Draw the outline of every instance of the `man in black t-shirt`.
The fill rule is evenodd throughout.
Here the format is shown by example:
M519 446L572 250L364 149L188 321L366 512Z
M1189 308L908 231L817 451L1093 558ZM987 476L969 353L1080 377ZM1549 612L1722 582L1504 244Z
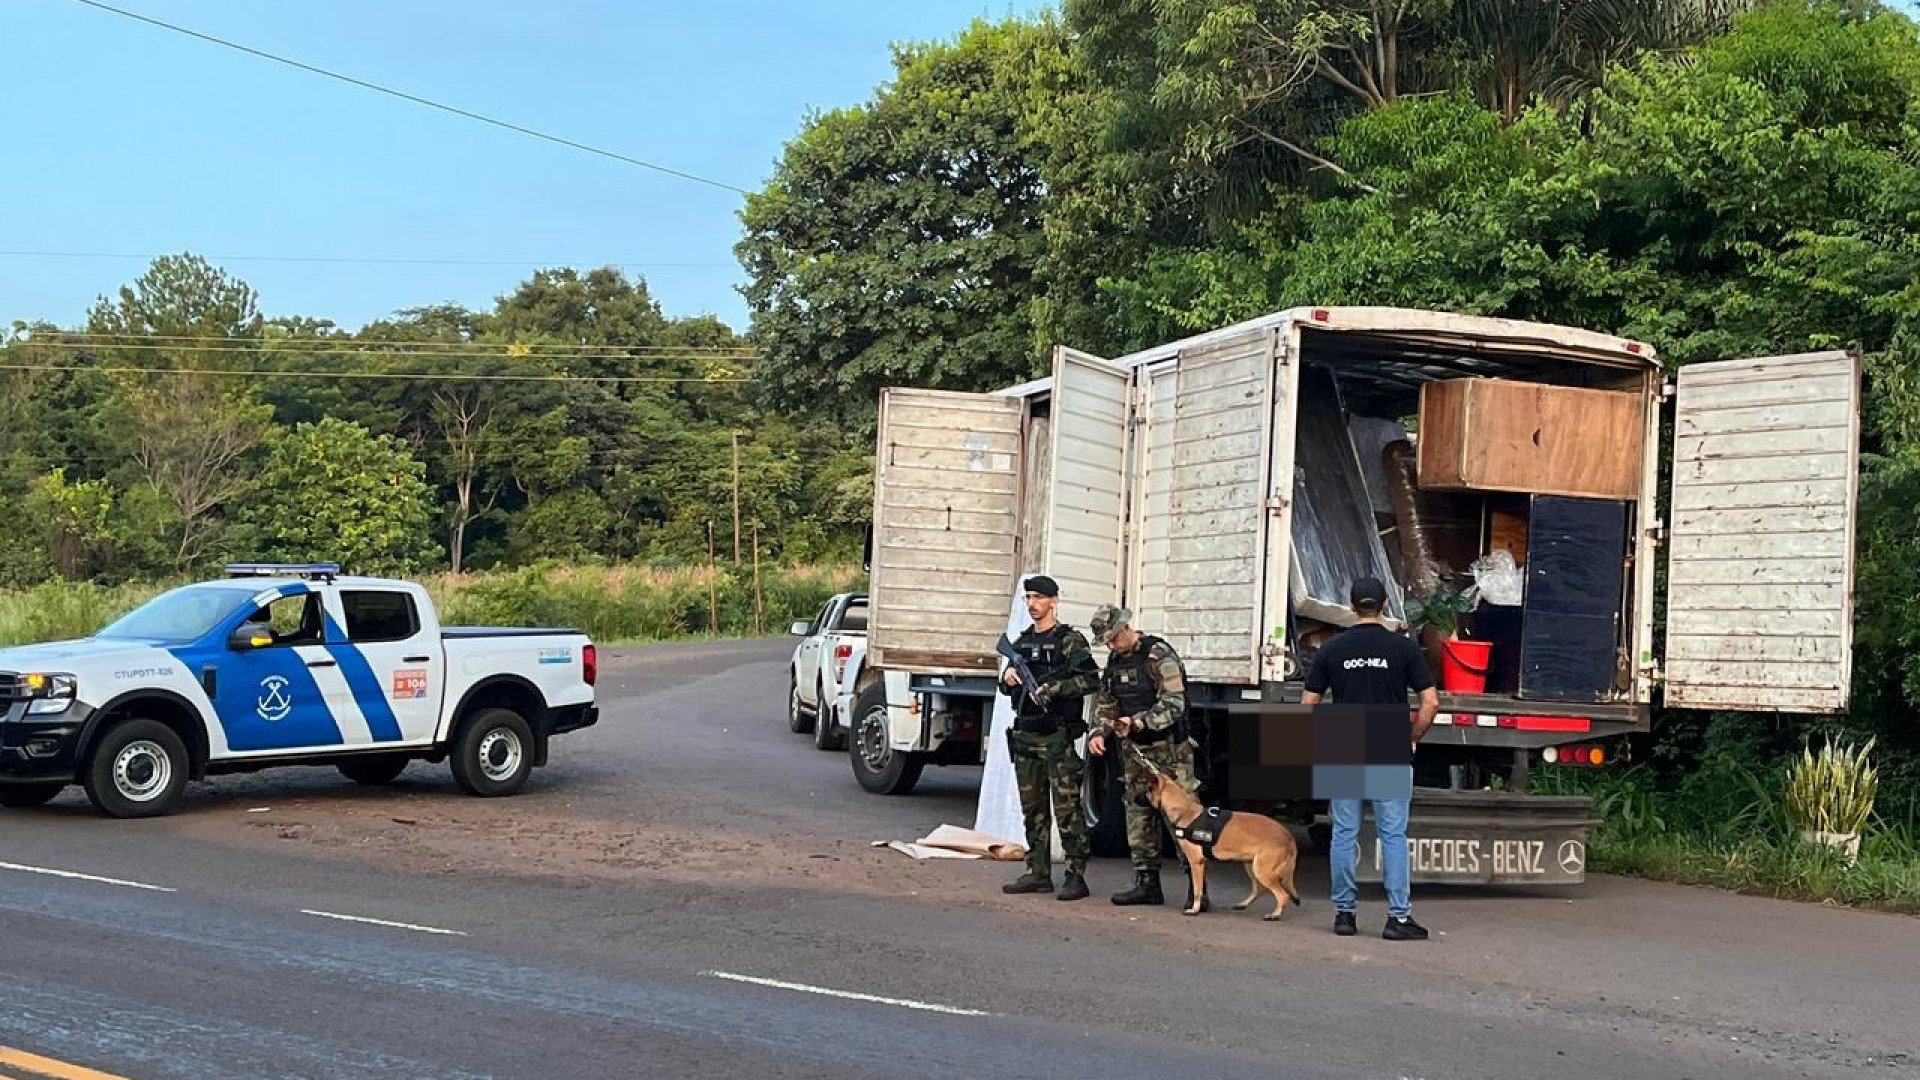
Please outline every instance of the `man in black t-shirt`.
M1367 576L1352 582L1349 601L1359 621L1330 640L1315 656L1306 678L1302 703L1318 704L1331 689L1334 702L1345 705L1405 705L1409 691L1420 694L1418 716L1411 724L1410 747L1415 749L1434 719L1439 704L1434 679L1423 650L1411 640L1385 627L1380 618L1387 596L1381 581ZM1379 843L1389 917L1381 935L1388 940L1425 940L1429 933L1411 918L1409 853L1405 835L1410 799L1371 799ZM1333 830L1330 858L1336 933L1347 937L1357 932L1355 868L1363 799L1329 799Z

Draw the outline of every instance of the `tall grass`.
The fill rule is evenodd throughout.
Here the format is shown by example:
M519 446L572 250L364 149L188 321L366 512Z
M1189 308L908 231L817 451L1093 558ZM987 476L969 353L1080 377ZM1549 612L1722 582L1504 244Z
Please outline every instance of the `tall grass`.
M643 567L573 567L544 565L494 573L430 575L419 579L433 599L445 625L566 626L580 628L602 643L658 641L693 636L744 636L755 632L752 568L662 569ZM149 583L104 587L86 583L49 582L24 590L0 590L0 646L85 637L175 583ZM864 576L857 566L761 566L761 634L781 634L792 620L810 618L832 593L864 587Z
M1913 808L1877 812L1864 831L1859 860L1849 866L1842 851L1804 841L1788 802L1785 769L1755 770L1725 756L1709 756L1676 791L1656 791L1647 772L1639 766L1591 770L1547 769L1535 773L1531 789L1541 793L1589 795L1600 823L1589 839L1590 865L1593 870L1764 895L1920 913L1920 817Z

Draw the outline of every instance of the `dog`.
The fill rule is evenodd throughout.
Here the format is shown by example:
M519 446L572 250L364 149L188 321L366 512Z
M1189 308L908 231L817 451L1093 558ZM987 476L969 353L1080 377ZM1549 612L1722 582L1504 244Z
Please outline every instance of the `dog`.
M1200 915L1205 896L1205 866L1209 854L1220 861L1245 863L1252 892L1232 910L1245 910L1265 891L1272 893L1276 902L1272 912L1262 917L1264 922L1280 920L1287 902L1301 903L1294 881L1298 850L1293 834L1283 825L1266 816L1249 813L1227 814L1206 846L1184 835L1197 826L1202 840L1208 833L1209 811L1190 796L1171 776L1162 772L1142 757L1147 768L1146 787L1135 795L1135 803L1157 808L1174 827L1175 837L1191 873L1192 899L1183 915Z

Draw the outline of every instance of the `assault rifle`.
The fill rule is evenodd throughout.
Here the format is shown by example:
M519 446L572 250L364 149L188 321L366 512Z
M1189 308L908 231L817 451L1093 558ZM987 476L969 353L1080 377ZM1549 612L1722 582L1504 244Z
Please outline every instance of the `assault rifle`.
M1002 634L997 641L996 652L1007 659L1011 667L1019 674L1021 683L1029 697L1034 703L1042 706L1046 705L1046 697L1025 658L1012 643L1006 635Z

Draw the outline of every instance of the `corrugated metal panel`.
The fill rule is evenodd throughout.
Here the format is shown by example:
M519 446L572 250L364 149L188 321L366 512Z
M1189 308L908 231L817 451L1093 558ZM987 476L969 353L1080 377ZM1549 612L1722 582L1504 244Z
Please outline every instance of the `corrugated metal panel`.
M1062 348L1056 350L1050 414L1051 436L1046 505L1045 566L1062 588L1058 618L1084 631L1098 605L1120 601L1121 564L1126 507L1127 434L1130 373L1091 356ZM1104 650L1095 642L1095 654L1104 658Z
M1127 586L1128 605L1134 611L1137 625L1147 631L1164 635L1167 617L1168 565L1171 533L1175 395L1178 368L1172 363L1146 369L1142 421L1136 432L1135 477L1132 497L1135 540L1132 548Z
M1845 710L1850 693L1854 548L1859 428L1859 368L1856 356L1837 351L1693 365L1679 372L1676 404L1665 668L1667 705L1697 708L1824 712Z
M874 666L911 671L992 671L997 665L993 644L1004 630L1015 570L1015 541L1020 529L1025 401L1017 398L888 387L882 393L879 406L868 654Z
M1274 331L1256 328L1179 354L1173 424L1167 591L1162 632L1180 652L1192 678L1229 683L1257 682L1262 617L1262 573L1266 542L1264 495L1267 485L1274 372Z

